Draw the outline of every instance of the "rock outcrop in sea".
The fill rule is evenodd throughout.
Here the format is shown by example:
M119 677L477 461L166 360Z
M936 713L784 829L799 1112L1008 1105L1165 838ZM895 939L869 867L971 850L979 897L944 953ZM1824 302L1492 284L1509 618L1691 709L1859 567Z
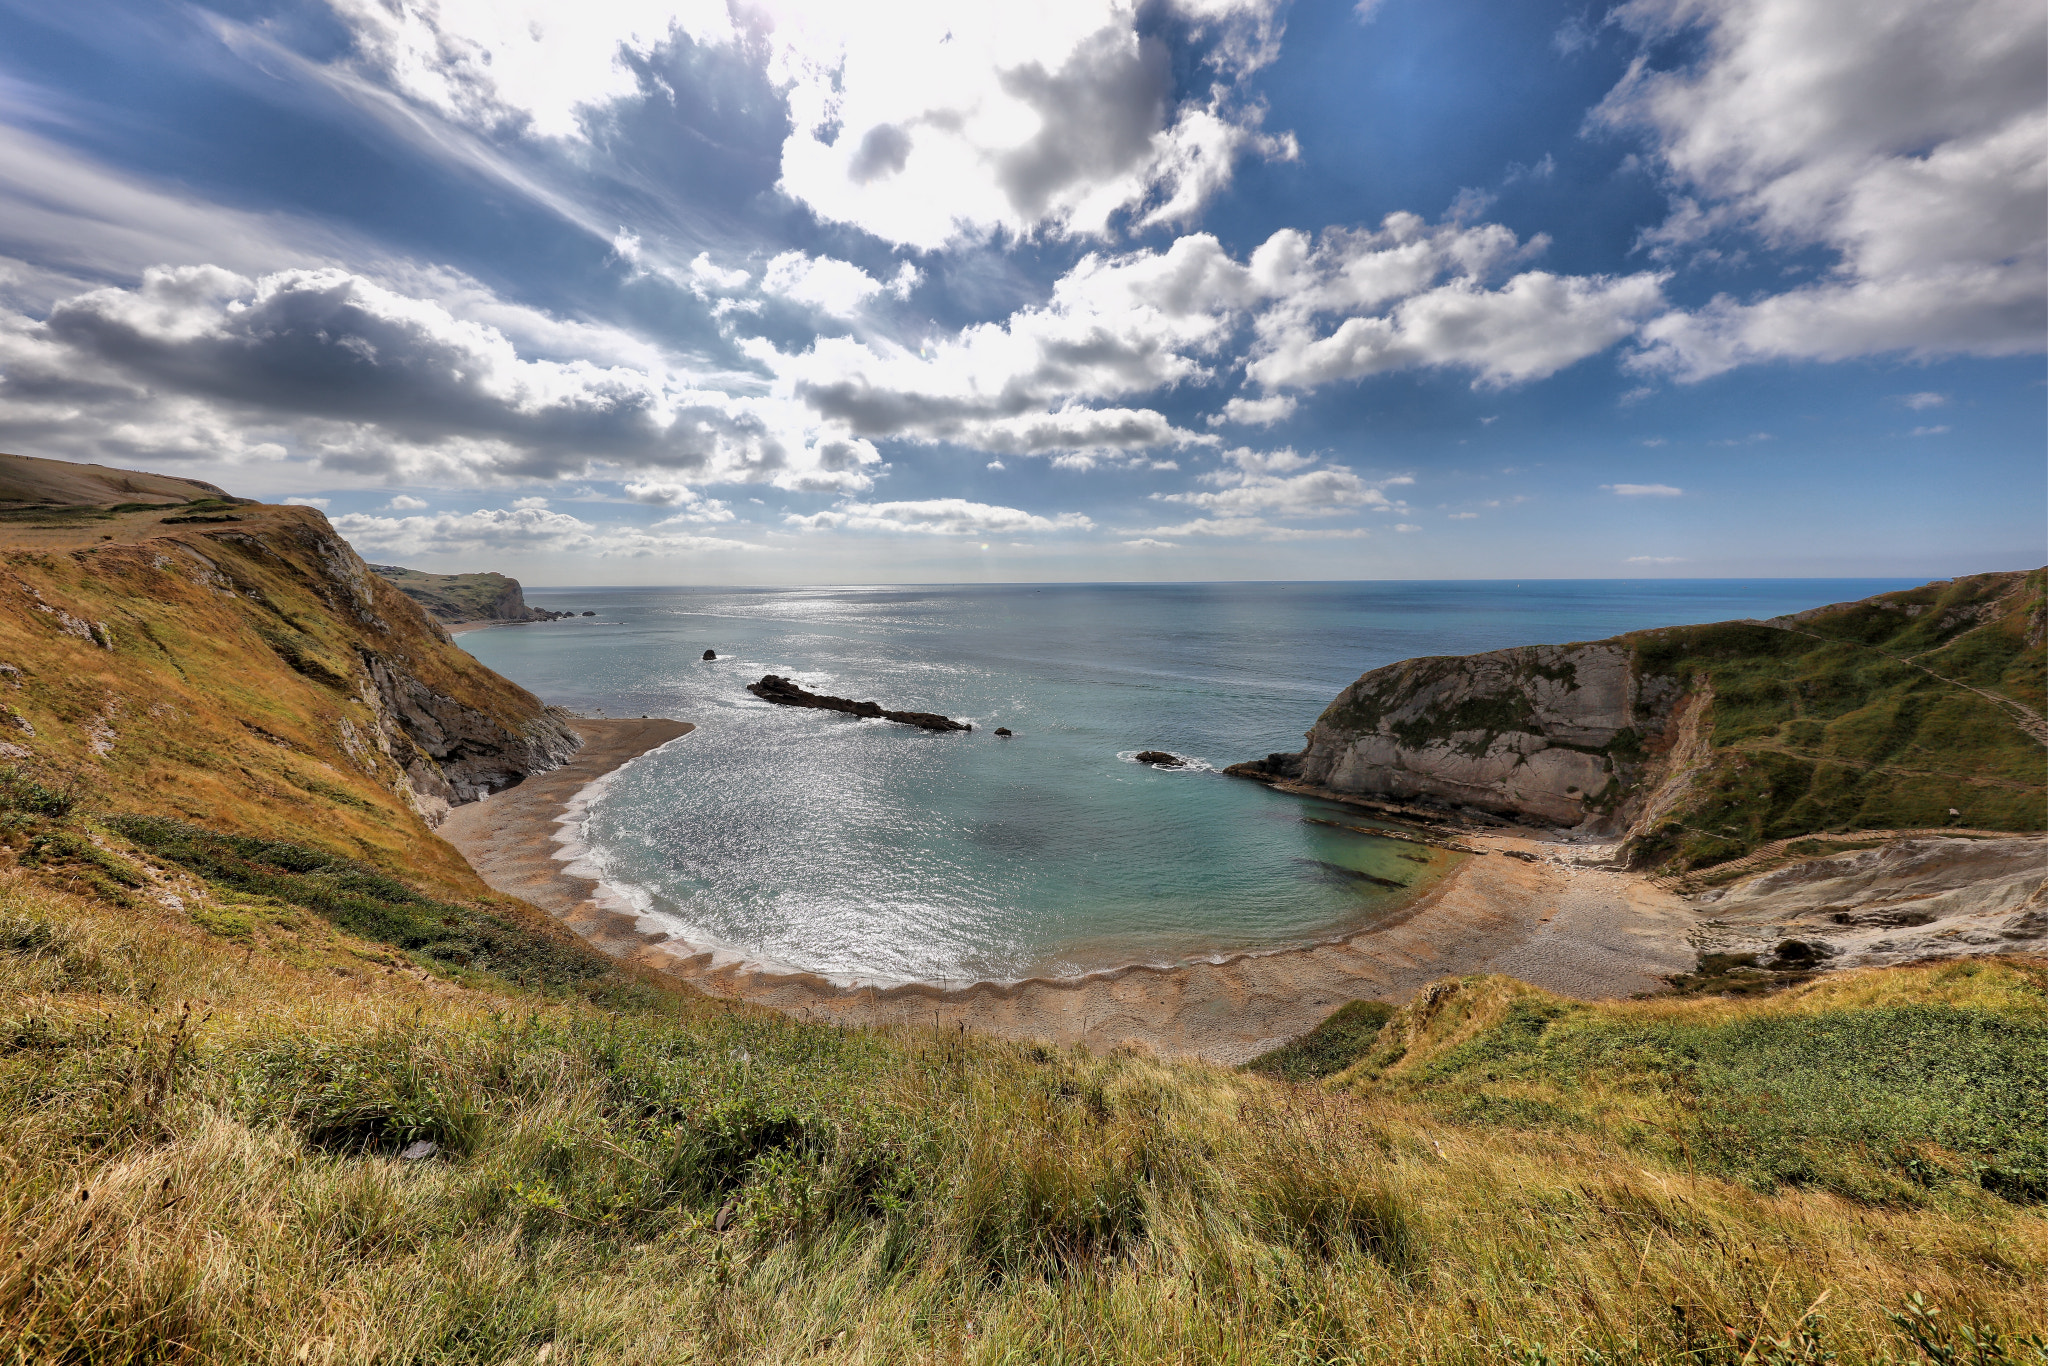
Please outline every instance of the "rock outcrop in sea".
M769 674L747 686L747 690L764 700L781 705L828 710L871 719L877 718L936 731L972 731L971 723L960 722L934 713L886 709L872 701L860 701L809 692L785 677Z

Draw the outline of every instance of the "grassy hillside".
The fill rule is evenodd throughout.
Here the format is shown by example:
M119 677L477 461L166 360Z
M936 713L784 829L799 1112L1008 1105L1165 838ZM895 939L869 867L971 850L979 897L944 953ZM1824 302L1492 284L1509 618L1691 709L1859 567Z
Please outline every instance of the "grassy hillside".
M2048 571L1966 577L1764 623L1727 623L1630 635L1640 672L1674 677L1710 692L1710 756L1691 776L1680 805L1632 841L1640 861L1680 868L1700 867L1739 856L1766 841L1818 832L1947 826L2023 831L2048 830L2048 678Z
M1272 1362L1773 1363L2045 1361L2044 966L2019 959L1844 974L1763 1000L1572 1004L1499 979L1443 983L1400 1013L1355 1007L1257 1072L1021 1045L926 1029L841 1030L718 1001L624 970L527 905L490 893L422 820L391 726L454 727L478 745L540 723L540 703L454 648L412 602L364 568L315 511L215 501L123 506L0 526L0 1355L0 1363ZM1673 659L1725 666L1707 641Z
M1766 1001L1576 1005L1497 979L1444 984L1376 1030L1350 1018L1334 1085L1303 1085L1125 1053L1102 1057L919 1029L840 1031L630 980L558 930L278 841L222 837L162 818L99 818L16 775L1 786L15 844L83 841L129 906L99 896L72 864L28 857L0 878L0 1312L11 1361L431 1362L868 1361L1241 1362L1937 1362L2041 1359L2048 1230L2040 1202L2045 969L2009 961L1852 974Z
M542 715L542 703L453 646L411 601L365 568L312 508L237 505L219 513L193 514L189 507L128 509L72 528L0 527L0 756L36 779L122 810L196 822L220 831L290 839L389 869L403 868L458 896L483 895L482 883L417 815L406 768L434 763L384 735L388 710L366 672L371 658L516 736Z

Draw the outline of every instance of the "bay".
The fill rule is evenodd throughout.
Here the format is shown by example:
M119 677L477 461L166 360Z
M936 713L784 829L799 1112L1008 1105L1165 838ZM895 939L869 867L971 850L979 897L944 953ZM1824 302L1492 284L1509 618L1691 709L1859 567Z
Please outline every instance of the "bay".
M1359 824L1356 814L1221 776L1225 764L1301 745L1301 735L1337 692L1368 669L1407 658L1599 638L1642 627L1775 615L1913 585L1913 581L1862 579L895 586L527 589L531 605L596 615L468 632L459 641L482 661L546 699L583 712L691 720L698 730L617 773L588 806L581 833L588 862L647 925L727 957L854 982L1010 980L1284 949L1345 935L1399 908L1445 869L1447 856L1310 822L1316 816ZM785 674L810 689L973 721L972 734L950 734L762 703L743 689L765 673ZM1173 772L1133 762L1147 748L1184 755L1190 766Z

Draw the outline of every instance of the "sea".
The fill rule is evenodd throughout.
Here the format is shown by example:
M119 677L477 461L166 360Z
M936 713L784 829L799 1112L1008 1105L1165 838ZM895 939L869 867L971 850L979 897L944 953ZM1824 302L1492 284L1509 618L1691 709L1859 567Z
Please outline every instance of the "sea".
M468 632L458 641L484 663L549 701L586 715L674 717L697 728L588 788L559 835L564 855L649 928L725 960L861 983L1010 981L1286 950L1363 931L1409 904L1459 856L1379 836L1357 809L1273 792L1219 771L1235 761L1296 748L1322 708L1364 671L1407 658L1602 638L1635 628L1772 616L1914 585L1918 580L1522 581L527 589L528 603L579 616ZM744 687L771 672L814 690L973 722L972 733L943 733L758 701ZM1175 770L1135 762L1148 749L1183 757Z

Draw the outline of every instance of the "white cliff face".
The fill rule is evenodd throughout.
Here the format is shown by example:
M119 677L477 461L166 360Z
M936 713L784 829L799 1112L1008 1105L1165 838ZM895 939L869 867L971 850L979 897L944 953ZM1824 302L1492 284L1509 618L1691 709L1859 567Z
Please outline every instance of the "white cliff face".
M1288 776L1328 790L1408 801L1436 800L1545 823L1610 833L1623 827L1625 801L1650 744L1663 733L1679 689L1669 678L1639 678L1627 645L1603 644L1523 647L1467 657L1412 660L1369 672L1344 691L1318 720Z

